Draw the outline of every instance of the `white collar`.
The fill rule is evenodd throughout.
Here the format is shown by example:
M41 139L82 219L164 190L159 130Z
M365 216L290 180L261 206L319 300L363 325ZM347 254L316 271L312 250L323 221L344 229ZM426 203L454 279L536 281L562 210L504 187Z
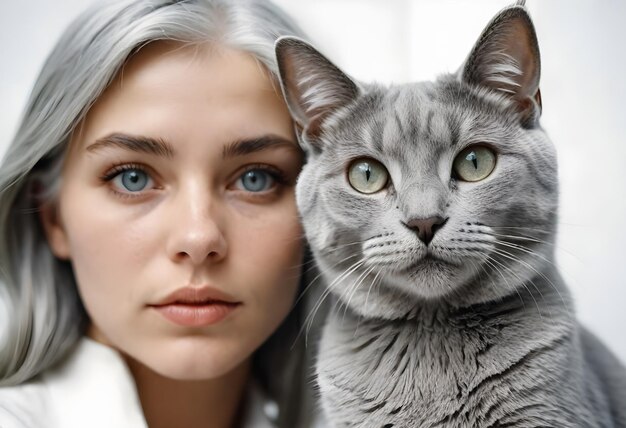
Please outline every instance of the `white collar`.
M129 369L119 353L113 349L85 337L62 363L42 374L41 380L47 389L50 407L54 412L57 419L53 426L65 428L83 428L87 425L91 428L148 428L142 410L135 384ZM247 392L243 427L272 428L276 426L272 421L277 406L265 397L262 391L253 380L250 384Z
M87 421L90 428L147 428L133 378L126 364L116 351L91 339L85 338L78 343L77 347L62 364L42 374L42 380L48 389L51 407L57 415L59 428L84 428Z

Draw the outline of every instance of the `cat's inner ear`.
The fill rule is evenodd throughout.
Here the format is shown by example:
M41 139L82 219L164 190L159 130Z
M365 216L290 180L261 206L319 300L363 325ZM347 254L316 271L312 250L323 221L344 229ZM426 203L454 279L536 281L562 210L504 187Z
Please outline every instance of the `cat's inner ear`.
M326 117L338 109L347 105L356 99L358 95L358 86L336 66L314 48L302 40L292 37L281 37L276 43L275 47L282 89L289 109L294 119L308 137L315 137L319 135L321 125Z
M539 89L540 71L540 58L538 44L535 30L529 15L524 7L517 5L503 10L489 23L481 35L461 69L461 79L467 83L484 86L503 93L510 97L515 101L517 109L522 115L522 120L532 126L541 113L541 97Z

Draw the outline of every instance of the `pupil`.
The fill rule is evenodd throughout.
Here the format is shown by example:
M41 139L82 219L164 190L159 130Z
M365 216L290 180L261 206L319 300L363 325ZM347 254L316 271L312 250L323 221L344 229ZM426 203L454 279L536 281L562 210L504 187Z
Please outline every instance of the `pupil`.
M466 160L470 160L474 166L475 169L477 169L477 158L474 152L471 152L466 158Z
M368 164L366 171L365 172L366 176L366 180L369 181L371 176L371 170Z
M244 186L248 191L252 191L257 192L263 190L266 185L267 181L267 176L263 172L255 171L250 171L245 174L243 181Z
M139 177L137 173L135 172L131 172L130 177L130 181L134 183L137 183L139 181Z

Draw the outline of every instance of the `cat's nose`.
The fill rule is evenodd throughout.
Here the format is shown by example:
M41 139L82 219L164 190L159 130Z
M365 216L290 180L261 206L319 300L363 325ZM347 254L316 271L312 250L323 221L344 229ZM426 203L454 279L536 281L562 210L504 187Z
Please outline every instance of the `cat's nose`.
M427 245L431 242L433 238L435 233L447 222L448 218L444 218L437 216L434 217L413 219L406 223L403 223L405 226L417 233L419 239Z

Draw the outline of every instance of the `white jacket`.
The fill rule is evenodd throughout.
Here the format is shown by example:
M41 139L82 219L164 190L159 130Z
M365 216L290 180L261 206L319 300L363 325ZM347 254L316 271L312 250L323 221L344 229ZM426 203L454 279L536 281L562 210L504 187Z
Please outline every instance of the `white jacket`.
M122 358L116 351L92 340L85 338L79 343L77 348L59 365L45 372L28 382L14 387L0 387L0 428L147 428L134 382L129 370ZM274 403L265 399L259 388L249 387L244 428L274 428L273 416L278 409Z

